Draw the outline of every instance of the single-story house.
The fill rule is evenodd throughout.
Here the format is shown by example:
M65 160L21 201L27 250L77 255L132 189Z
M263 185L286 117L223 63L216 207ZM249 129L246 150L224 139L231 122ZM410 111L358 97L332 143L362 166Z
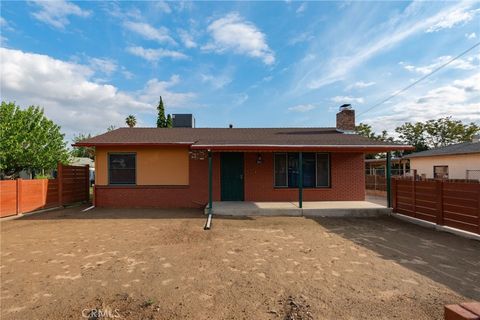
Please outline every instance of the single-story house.
M410 166L411 170L416 170L417 174L425 178L446 179L473 179L480 180L480 143L477 135L472 142L467 142L410 154L403 157L410 160Z
M365 200L364 154L412 149L408 146L371 140L353 133L355 126L355 112L346 104L337 115L337 126L329 128L121 128L82 141L74 145L95 147L95 205L101 207L202 207L212 201L299 201L299 192L304 201L348 200Z

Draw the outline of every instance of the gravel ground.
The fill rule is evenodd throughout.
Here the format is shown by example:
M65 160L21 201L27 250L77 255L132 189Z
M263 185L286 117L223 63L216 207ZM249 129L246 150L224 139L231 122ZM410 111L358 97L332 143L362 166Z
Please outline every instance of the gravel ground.
M298 217L214 218L212 231L203 231L205 219L200 211L123 210L95 209L84 213L78 207L42 213L1 223L1 319L310 319L442 319L444 305L469 300L480 300L480 242L424 228L388 217L355 219L337 218L310 219Z

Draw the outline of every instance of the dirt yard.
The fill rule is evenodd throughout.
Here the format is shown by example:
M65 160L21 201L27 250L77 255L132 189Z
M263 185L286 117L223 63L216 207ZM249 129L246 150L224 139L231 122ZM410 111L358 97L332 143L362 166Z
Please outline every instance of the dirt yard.
M314 219L286 217L242 218L230 219L214 217L212 231L203 231L204 218L199 211L118 210L95 209L84 214L78 207L34 215L1 223L1 319L286 319L442 319L444 305L473 299L480 300L480 242L423 228L391 218L359 219L332 218Z

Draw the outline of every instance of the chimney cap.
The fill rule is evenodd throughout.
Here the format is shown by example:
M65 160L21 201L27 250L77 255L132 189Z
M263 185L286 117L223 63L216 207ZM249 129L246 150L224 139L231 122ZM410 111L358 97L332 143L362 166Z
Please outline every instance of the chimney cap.
M352 108L351 104L344 104L339 107L339 111L347 110L351 110Z

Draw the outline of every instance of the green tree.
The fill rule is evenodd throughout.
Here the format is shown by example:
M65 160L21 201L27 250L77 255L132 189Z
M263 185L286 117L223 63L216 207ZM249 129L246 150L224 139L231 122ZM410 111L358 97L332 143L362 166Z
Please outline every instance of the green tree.
M372 139L376 139L376 135L373 131L372 127L370 125L363 123L361 123L355 127L355 132L359 135Z
M388 132L384 129L381 134L378 135L375 133L370 125L364 123L360 123L359 125L355 127L355 132L360 135L368 138L374 140L381 141L394 142L393 138L388 136Z
M129 115L125 120L127 125L131 128L135 127L136 123L136 119L134 115Z
M157 128L163 128L167 127L167 120L165 114L165 109L162 97L160 96L159 102L157 108L158 113L157 122Z
M400 140L404 143L413 145L416 152L434 148L443 147L448 145L471 141L474 135L480 131L480 126L476 125L475 123L465 124L458 120L452 120L451 117L447 117L434 120L429 120L425 122L418 122L413 124L408 122L397 128L395 130L399 135Z
M73 147L73 151L72 149L71 154L73 157L87 157L91 159L94 159L95 153L95 149L92 147ZM77 134L79 135L75 135L72 141L75 143L79 142L83 140L88 139L92 137L91 134Z
M425 138L427 145L433 147L431 148L443 147L448 145L471 141L475 134L480 131L480 127L473 122L467 125L458 120L452 120L451 117L447 117L434 120L428 120L424 125L426 136Z
M167 117L166 124L166 128L172 128L173 126L173 122L171 114L168 114Z
M112 131L116 129L116 126L115 125L111 125L107 128L107 132L108 132Z
M402 143L408 144L414 146L415 150L409 152L418 152L423 151L429 149L425 137L425 130L423 122L418 122L413 124L409 122L405 122L402 126L396 128L395 131L399 134L399 138Z
M373 140L387 142L395 143L395 139L393 137L389 137L387 131L383 130L381 134L377 134L375 133L370 125L363 123L361 123L355 128L355 132L360 135L368 138ZM366 154L366 159L384 158L385 154L381 153L383 154ZM400 157L401 153L397 151L394 151L393 154L394 157Z
M31 106L23 110L14 103L7 103L2 101L0 108L0 171L4 177L15 179L22 170L33 171L39 172L56 168L58 162L68 163L68 153L64 139L64 135L60 132L60 127L50 120L44 114L43 109L37 106Z

